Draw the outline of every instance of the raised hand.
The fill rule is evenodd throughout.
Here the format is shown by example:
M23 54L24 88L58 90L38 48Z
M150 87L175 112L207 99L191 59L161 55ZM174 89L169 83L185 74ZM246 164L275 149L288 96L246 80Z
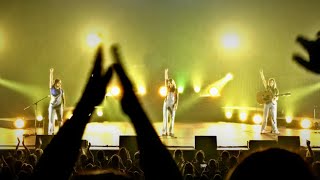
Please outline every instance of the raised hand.
M106 87L110 80L112 76L112 69L110 66L105 73L102 72L103 56L102 47L99 47L95 62L90 76L87 84L80 101L79 103L84 103L85 106L93 108L93 107L98 105L102 102L105 97L106 91Z
M314 73L320 74L320 30L317 34L317 39L315 40L310 40L306 38L303 36L298 36L296 40L307 52L309 56L309 60L304 59L301 55L296 53L296 54L293 55L293 60L301 66L310 71Z
M134 93L133 86L131 82L126 74L125 70L123 68L120 57L119 50L117 45L115 45L111 47L111 50L116 64L114 64L114 68L117 73L119 77L124 90L124 93L122 98L121 101L122 108L124 112L125 113L130 116L130 115L134 115L135 113L134 107L138 107L135 105L139 104L138 100L135 94Z
M50 69L51 74L54 70L54 68L50 68Z
M125 113L129 116L136 132L137 136L137 141L139 149L141 153L141 159L140 164L145 174L145 179L174 179L178 180L182 179L181 174L177 166L170 153L162 143L157 134L150 121L134 93L133 86L124 69L122 65L118 47L116 46L112 46L112 53L116 63L115 62L114 67L115 71L118 75L123 88L123 95L121 99L121 103L124 114ZM157 162L156 164L153 162Z
M310 145L310 140L306 140L306 143L309 148Z
M260 74L263 74L263 70L261 68L260 70Z

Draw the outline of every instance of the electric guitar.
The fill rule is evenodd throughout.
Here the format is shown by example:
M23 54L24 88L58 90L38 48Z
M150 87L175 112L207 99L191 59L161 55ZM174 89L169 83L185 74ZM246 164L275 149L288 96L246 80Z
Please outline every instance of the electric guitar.
M257 101L259 104L263 104L271 102L273 97L274 97L272 93L272 92L264 90L265 91L259 91L256 96ZM276 97L285 96L289 96L291 95L290 91L289 93L285 93L277 95L276 96Z

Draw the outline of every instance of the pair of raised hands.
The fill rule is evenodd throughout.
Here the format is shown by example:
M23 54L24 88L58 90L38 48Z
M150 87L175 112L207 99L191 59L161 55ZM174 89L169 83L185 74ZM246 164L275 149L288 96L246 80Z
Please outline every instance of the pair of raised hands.
M104 99L106 92L106 87L110 81L114 72L116 72L119 77L122 86L124 90L124 93L121 102L123 110L126 114L130 114L133 110L131 105L138 103L138 101L135 95L133 90L133 86L126 73L122 65L119 49L118 45L112 45L111 50L112 56L115 63L108 67L106 71L104 71L102 66L103 62L103 53L101 45L98 50L92 71L88 81L87 82L85 89L79 102L86 107L93 107L99 105ZM88 113L92 112L88 108Z

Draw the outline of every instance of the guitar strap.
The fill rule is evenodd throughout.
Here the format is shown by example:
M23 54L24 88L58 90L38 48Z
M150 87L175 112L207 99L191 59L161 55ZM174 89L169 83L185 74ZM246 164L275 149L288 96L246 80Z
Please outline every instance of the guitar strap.
M273 96L274 97L279 94L279 92L277 88L273 88L269 86L267 87L267 91L271 92Z

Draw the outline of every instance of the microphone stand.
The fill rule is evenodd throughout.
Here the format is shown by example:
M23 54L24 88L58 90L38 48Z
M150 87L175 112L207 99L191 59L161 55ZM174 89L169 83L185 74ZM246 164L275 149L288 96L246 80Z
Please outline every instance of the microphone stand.
M35 115L34 124L35 122L34 127L34 135L37 135L37 130L36 132L37 125L36 127L37 115L37 107L38 103L47 98L51 96L49 95L46 96L40 99L28 106L23 109L26 110L32 106L35 105L35 110L34 111Z

